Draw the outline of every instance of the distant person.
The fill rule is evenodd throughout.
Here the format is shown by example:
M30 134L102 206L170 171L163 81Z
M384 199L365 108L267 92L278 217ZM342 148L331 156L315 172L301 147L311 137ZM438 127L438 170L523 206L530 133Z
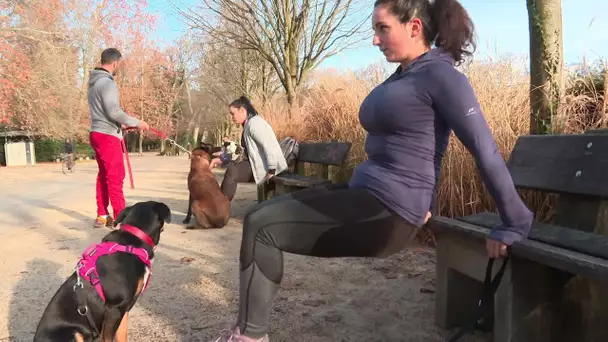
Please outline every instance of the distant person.
M73 166L74 162L74 148L73 144L70 139L71 138L66 138L65 142L64 143L64 152L66 155L67 162L68 166L68 170L71 170Z
M114 48L108 48L102 52L100 66L90 71L88 86L88 100L91 118L90 143L94 151L98 167L96 190L97 214L94 224L95 228L112 227L114 220L125 207L125 201L123 191L123 185L125 174L122 146L122 132L121 125L128 127L136 127L142 130L149 130L149 125L145 122L128 115L119 107L119 93L114 78L118 71L122 57L120 52ZM108 208L110 202L113 210L113 216L109 215Z
M241 139L241 145L244 151L238 161L234 162L223 160L218 157L212 160L210 168L223 164L228 166L221 185L222 192L232 201L237 189L237 183L249 182L253 181L258 185L287 169L287 164L281 148L272 128L257 112L247 97L241 96L229 105L229 111L232 121L243 126L243 133Z
M487 255L492 258L501 258L507 254L507 246L528 237L534 215L521 200L486 121L481 107L467 77L455 68L469 53L468 48L474 37L473 25L468 14L457 0L375 0L372 18L373 42L390 62L399 64L394 73L371 91L359 106L358 121L366 132L365 149L367 158L355 168L348 184L342 187L322 187L292 192L254 206L244 216L239 258L240 279L238 313L231 330L224 330L216 341L248 342L270 340L267 335L273 304L284 275L284 253L323 258L352 257L384 258L399 252L408 246L434 210L435 189L439 179L442 162L452 131L473 156L484 183L496 203L502 222L494 227L486 241ZM358 337L343 330L332 338L337 341L355 341ZM414 341L416 332L405 330L401 332L401 341ZM289 326L275 326L279 330L294 328ZM306 277L313 280L316 276L313 272ZM311 264L318 259L309 258Z

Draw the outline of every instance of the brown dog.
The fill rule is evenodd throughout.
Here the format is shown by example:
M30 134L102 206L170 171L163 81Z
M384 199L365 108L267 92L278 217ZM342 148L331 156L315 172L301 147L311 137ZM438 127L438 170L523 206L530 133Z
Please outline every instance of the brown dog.
M222 192L215 177L209 168L211 158L211 154L207 146L195 148L192 152L190 159L191 163L190 171L188 176L189 202L187 215L183 223L188 224L193 213L195 217L196 224L187 228L221 228L226 225L230 217L230 203L228 199Z

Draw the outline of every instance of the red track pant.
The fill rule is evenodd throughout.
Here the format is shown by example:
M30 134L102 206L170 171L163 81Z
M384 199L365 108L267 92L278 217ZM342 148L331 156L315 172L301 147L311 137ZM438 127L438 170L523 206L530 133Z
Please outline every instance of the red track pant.
M114 219L125 207L125 201L123 191L123 184L125 176L125 171L123 158L122 143L120 139L114 136L97 132L90 132L90 143L95 153L95 157L98 165L98 172L96 190L97 215L108 215L108 206L111 202Z

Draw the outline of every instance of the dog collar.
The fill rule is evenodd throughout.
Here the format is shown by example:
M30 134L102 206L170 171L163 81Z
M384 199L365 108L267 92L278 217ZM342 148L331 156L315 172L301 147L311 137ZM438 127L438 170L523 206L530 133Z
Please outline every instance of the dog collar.
M150 246L154 249L155 248L155 244L148 234L147 234L138 228L134 226L127 224L119 224L119 229L126 232L131 234L137 237Z

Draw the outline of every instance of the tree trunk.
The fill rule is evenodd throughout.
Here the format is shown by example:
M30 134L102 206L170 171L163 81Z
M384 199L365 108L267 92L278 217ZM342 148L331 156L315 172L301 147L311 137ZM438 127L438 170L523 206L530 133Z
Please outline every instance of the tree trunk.
M295 104L296 100L295 88L294 90L293 87L288 87L287 92L286 90L288 103L292 108Z
M200 126L197 125L194 129L192 135L192 140L191 138L192 146L194 147L198 146L198 137L200 130Z
M128 134L125 136L129 139L127 140L128 144L125 144L128 149L128 151L135 151L137 148L137 142L135 139L133 134Z
M140 105L140 113L141 119L145 121L144 110L144 80L145 82L144 73L144 58L142 55L141 68L141 84ZM139 138L139 156L143 155L143 140L144 136L143 131L140 131Z
M296 86L295 80L289 79L287 79L287 83L286 92L287 100L289 105L289 109L288 113L289 119L293 119L293 113L297 103L296 89L297 85Z
M200 128L200 122L199 113L194 113L192 102L191 91L187 80L185 84L185 89L187 97L187 101L189 112L191 116L188 126L188 130L194 132L192 133L191 142L193 147L196 147L198 143L198 135Z
M285 47L285 62L286 66L284 72L284 82L287 99L289 106L289 118L292 119L293 110L297 104L296 97L296 93L300 84L299 83L298 73L300 65L298 43L298 36L290 36ZM290 26L295 24L289 20L287 24L289 32L291 30Z
M602 125L605 126L608 122L608 61L607 59L604 63L604 74L603 93L604 97L603 108L603 120Z
M92 21L91 26L84 29L88 29L87 38L82 56L82 63L83 77L81 85L81 90L80 97L81 105L84 105L86 102L86 97L88 85L89 76L89 72L90 62L94 60L93 57L94 45L98 38L98 33L100 30L101 22L102 18L101 18L104 8L103 3L97 6L92 16Z
M564 84L563 71L563 53L562 20L561 0L527 0L529 20L530 42L530 99L531 111L530 134L546 134L556 131L554 118L557 114L563 95Z
M139 141L138 145L139 153L140 156L143 155L143 144L144 136L143 132L140 131L139 136Z

